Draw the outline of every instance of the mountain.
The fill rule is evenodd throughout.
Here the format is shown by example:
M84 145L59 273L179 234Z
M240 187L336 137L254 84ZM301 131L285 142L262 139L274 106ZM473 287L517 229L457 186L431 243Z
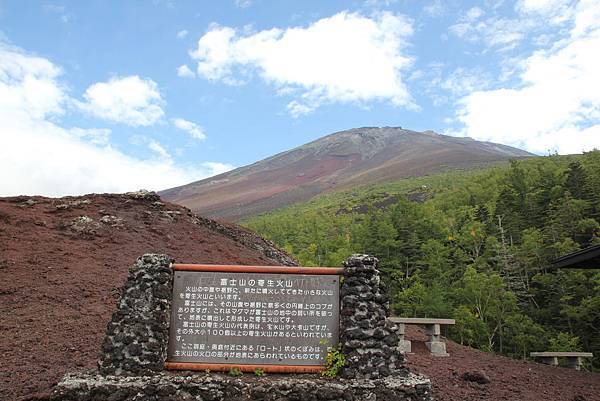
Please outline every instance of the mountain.
M256 265L292 265L297 263L269 242L250 231L232 224L220 223L194 215L189 209L161 201L155 193L136 192L122 195L109 194L59 198L27 197L0 198L0 333L0 353L4 361L0 366L0 400L22 400L45 399L51 388L66 372L94 368L106 327L114 310L116 301L131 265L144 253L165 253L182 263L241 264Z
M354 186L418 176L447 169L474 167L515 158L535 156L527 152L508 146L464 138L441 135L431 131L418 132L392 127L366 127L337 132L296 148L217 176L160 192L161 198L187 206L199 214L234 221L308 199L325 191L350 188Z

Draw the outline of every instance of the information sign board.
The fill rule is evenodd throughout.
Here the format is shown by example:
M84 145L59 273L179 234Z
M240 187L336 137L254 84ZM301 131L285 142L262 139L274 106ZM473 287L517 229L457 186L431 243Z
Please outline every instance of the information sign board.
M328 347L338 344L339 328L339 269L271 267L256 267L200 265L174 265L173 296L167 368L190 364L235 365L305 367L319 367L324 365ZM178 266L188 266L186 270L179 270Z

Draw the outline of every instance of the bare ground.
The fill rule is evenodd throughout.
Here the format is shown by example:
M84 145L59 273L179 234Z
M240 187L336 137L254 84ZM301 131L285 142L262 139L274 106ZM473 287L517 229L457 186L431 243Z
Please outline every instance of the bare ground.
M447 351L450 357L432 357L425 345L426 337L424 331L413 326L408 326L407 338L412 341L413 354L407 355L407 365L411 371L429 376L432 381L435 399L439 401L466 401L485 400L502 401L506 400L515 401L600 401L600 374L518 360L488 353L447 341ZM481 371L491 379L489 384L478 384L461 379L463 372Z

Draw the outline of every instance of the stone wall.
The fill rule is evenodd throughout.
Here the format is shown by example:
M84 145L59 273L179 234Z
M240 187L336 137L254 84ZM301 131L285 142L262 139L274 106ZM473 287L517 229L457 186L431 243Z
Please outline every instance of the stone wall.
M108 324L105 339L102 346L98 365L100 373L106 375L150 375L164 370L164 363L167 357L172 291L172 271L170 267L172 259L165 255L145 254L130 268L127 280L123 288L116 310Z
M167 354L173 280L170 265L172 261L167 255L145 254L130 269L128 278L108 327L99 362L99 373L77 373L66 375L54 390L50 399L54 401L131 400L166 401L182 400L228 401L245 400L268 401L323 401L327 400L368 401L431 401L431 384L429 379L411 373L403 367L403 358L396 347L398 342L397 328L386 321L389 311L389 303L377 269L377 259L364 255L353 255L345 263L341 292L341 314L340 340L347 364L341 378L327 379L317 375L299 375L258 377L246 374L242 379L216 373L165 371L164 366Z
M51 401L85 401L100 400L123 401L127 400L148 401L200 400L211 401L323 401L327 400L366 401L431 401L431 391L429 379L407 373L406 377L392 376L381 379L335 380L324 379L316 376L310 378L289 376L285 377L252 377L234 378L218 374L197 374L193 376L163 374L150 377L128 377L81 375L69 375L64 378L52 395Z
M386 293L386 288L380 277L380 273L377 267L378 260L372 256L356 254L348 258L344 265L343 285L340 292L341 300L341 321L340 340L346 359L346 366L343 372L345 378L365 378L370 379L398 375L406 375L409 371L403 367L404 359L397 346L399 338L397 334L398 327L387 320L389 313L389 300Z
M111 375L149 375L163 370L167 355L172 289L172 271L169 265L173 260L166 255L146 254L139 258L130 269L115 312L108 326L99 362L100 374ZM347 378L378 378L393 375L401 375L407 372L403 367L403 357L398 348L397 327L386 320L389 315L389 303L384 284L381 280L376 258L366 255L354 254L344 263L343 284L340 292L341 300L341 311L340 342L347 361L343 374Z

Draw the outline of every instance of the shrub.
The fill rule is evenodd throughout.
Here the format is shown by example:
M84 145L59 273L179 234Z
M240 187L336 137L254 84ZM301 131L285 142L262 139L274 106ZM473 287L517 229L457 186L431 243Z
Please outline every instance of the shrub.
M339 345L333 347L329 347L328 352L325 359L326 365L326 369L320 373L323 375L330 378L336 378L343 367L344 367L346 362L345 357L341 349L341 345L337 344Z

